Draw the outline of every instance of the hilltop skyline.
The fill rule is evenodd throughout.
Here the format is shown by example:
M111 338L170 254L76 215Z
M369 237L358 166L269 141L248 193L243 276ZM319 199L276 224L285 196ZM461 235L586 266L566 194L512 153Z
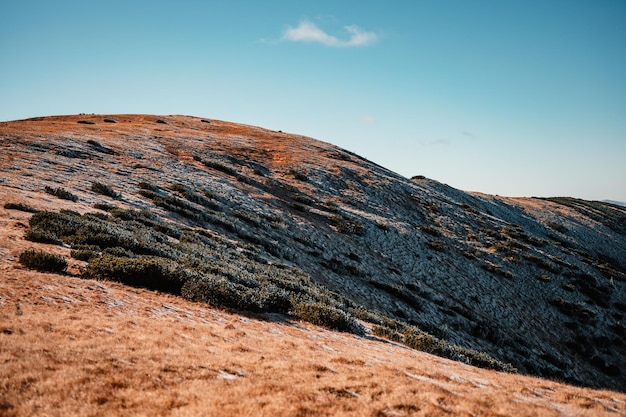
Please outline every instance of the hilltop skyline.
M88 5L77 1L27 1L0 5L0 49L4 64L0 70L0 121L56 114L111 113L187 114L248 124L305 135L346 148L407 177L421 174L463 190L511 196L569 196L588 199L626 201L626 20L626 4L619 1L586 2L569 1L509 3L482 1L470 5L461 1L436 2L396 2L393 6L374 2L273 2L271 6L249 1L215 4L203 2L109 2L105 5Z

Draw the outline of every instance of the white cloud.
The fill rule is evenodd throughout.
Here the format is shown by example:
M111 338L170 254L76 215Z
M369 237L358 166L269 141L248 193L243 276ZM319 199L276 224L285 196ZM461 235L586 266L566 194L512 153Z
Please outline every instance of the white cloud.
M303 19L296 28L288 27L283 34L282 39L294 42L316 42L327 46L336 47L353 47L366 46L374 43L377 39L377 35L372 32L365 32L355 25L346 26L345 28L351 37L346 40L342 40L332 35L328 34L311 22Z

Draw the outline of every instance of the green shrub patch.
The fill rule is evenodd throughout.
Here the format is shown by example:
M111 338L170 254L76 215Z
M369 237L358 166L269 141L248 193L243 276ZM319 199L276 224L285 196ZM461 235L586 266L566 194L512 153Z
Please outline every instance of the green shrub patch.
M313 324L327 327L336 330L358 334L362 334L363 330L360 324L351 316L347 313L339 309L323 303L300 302L295 304L294 312L296 317L302 320Z
M70 192L60 187L58 188L53 188L45 185L44 190L45 192L58 198L75 202L78 201L78 197L73 194Z
M21 253L19 257L19 262L28 268L43 272L61 273L65 271L68 265L66 260L62 256L34 250L28 250Z
M107 254L103 255L90 259L84 275L88 278L105 279L120 282L131 286L140 287L179 295L186 280L192 275L174 261L152 256L140 256L136 258L122 257Z
M25 204L21 203L5 203L4 206L5 209L10 209L22 211L27 212L35 213L39 212L39 210Z
M117 199L121 197L121 195L114 191L110 186L96 181L92 183L91 187L91 191L95 192L95 193L111 197L112 198Z

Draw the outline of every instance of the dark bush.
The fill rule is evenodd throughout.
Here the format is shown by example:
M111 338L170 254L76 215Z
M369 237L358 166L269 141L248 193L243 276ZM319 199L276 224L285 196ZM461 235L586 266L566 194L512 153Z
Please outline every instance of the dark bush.
M238 172L234 169L218 161L210 160L203 159L197 156L194 156L194 159L202 163L207 167L220 171L229 175L236 176L238 175Z
M9 209L18 210L26 212L36 213L40 211L39 210L22 203L5 203L4 206L5 209Z
M293 176L296 180L305 182L309 180L308 179L307 175L297 170L291 169L288 173Z
M163 208L169 211L183 215L183 216L193 220L201 220L205 218L201 210L197 209L186 201L176 197L155 192L145 189L141 189L138 194L151 200L155 205Z
M96 203L92 206L96 209L109 212L117 208L117 206L112 205L104 203Z
M540 258L531 254L526 253L526 254L521 255L524 259L533 263L539 267L543 269L547 270L551 272L557 272L558 268L551 262L545 259Z
M340 233L349 234L363 235L365 230L363 224L360 220L347 218L340 215L335 215L330 218L332 223L337 229Z
M159 191L159 187L156 185L155 184L143 181L137 184L139 188L150 191L157 192Z
M115 151L112 149L102 145L98 142L94 140L87 140L87 143L93 147L93 148L99 152L110 155L114 155Z
M75 259L83 261L88 261L92 258L96 256L98 256L99 252L93 250L87 249L76 249L71 251L70 256Z
M188 280L183 286L181 292L182 297L192 301L197 301L204 302L217 307L231 308L242 310L250 310L251 304L245 296L247 288L242 285L235 284L222 277L210 274L208 274Z
M446 342L434 336L415 328L411 328L403 333L403 340L404 344L414 349L430 353L434 353L441 354L446 346Z
M403 335L403 342L409 347L444 357L487 369L493 369L508 372L515 372L517 371L511 364L505 363L491 357L485 353L451 344L445 340L440 339L417 328L413 327L405 331Z
M131 251L129 251L121 247L117 246L113 247L106 248L102 251L103 255L109 255L119 257L136 258L137 256Z
M321 303L297 302L294 307L295 316L299 319L316 325L323 326L340 331L358 334L362 334L363 330L360 324L351 316L343 311L329 305Z
M218 204L208 198L212 194L208 193L204 193L204 195L198 193L181 184L172 184L170 187L171 190L181 193L187 200L201 205L207 208L215 210L219 208Z
M252 184L252 180L246 176L241 174L237 174L239 175L236 175L236 180L239 182L247 184Z
M47 230L40 229L36 228L31 228L26 231L25 235L25 239L33 242L51 244L58 245L62 245L63 243L55 234Z
M547 226L556 231L562 233L567 233L568 231L567 227L559 223L558 223L550 221L546 223Z
M376 336L397 342L402 342L402 335L396 331L385 326L376 325L372 327L372 333Z
M429 225L422 225L418 227L421 231L435 237L441 236L441 231L436 227Z
M444 251L445 249L445 245L443 241L439 239L431 241L428 242L428 246L432 249L438 251Z
M107 220L111 217L109 215L104 213L98 212L88 212L90 213L85 213L83 217L86 219L93 218L99 219L102 220Z
M167 259L150 256L140 256L136 258L121 257L104 254L90 260L84 275L88 278L103 279L120 282L131 286L151 289L176 294L180 294L183 285L192 274L185 270L175 262Z
M91 191L103 195L116 199L120 198L120 194L114 191L110 186L96 181L92 183L91 187Z
M61 244L62 237L73 234L81 226L81 217L67 213L54 213L50 211L43 211L33 214L29 222L31 227L26 233L26 239L35 242Z
M61 199L72 201L74 202L78 201L78 197L66 190L60 187L53 189L52 187L46 186L45 185L44 191L49 194Z
M44 272L60 273L65 271L67 267L67 262L64 257L61 256L40 251L28 250L21 253L19 258L19 262L28 268Z
M290 204L290 207L295 210L301 212L306 212L307 210L306 206L296 202Z
M269 312L287 314L293 307L290 293L274 285L269 285L256 289L249 290L253 307L257 310L263 312Z

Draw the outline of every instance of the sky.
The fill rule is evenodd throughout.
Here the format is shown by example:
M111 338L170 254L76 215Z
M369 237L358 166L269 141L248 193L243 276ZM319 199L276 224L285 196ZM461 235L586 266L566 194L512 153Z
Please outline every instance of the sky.
M586 199L626 201L626 0L527 0L297 1L160 1L16 1L0 0L0 122L46 115L87 113L108 114L124 113L181 114L231 121L308 136L343 147L406 177L423 175L460 189L509 196L569 196Z

